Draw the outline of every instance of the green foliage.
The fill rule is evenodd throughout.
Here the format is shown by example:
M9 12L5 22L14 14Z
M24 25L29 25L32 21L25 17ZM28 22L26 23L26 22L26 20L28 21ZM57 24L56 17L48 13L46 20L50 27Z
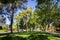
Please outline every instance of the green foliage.
M13 29L14 32L17 28L17 26L15 22L12 27Z
M60 18L59 19L60 16L58 11L57 10L57 1L54 5L52 1L54 0L37 0L38 4L37 2L37 7L38 7L36 11L38 16L39 16L39 23L43 26L44 26L53 22L56 22L57 21L58 22ZM53 6L52 7L52 5L53 5ZM38 8L39 8L39 9L38 10ZM58 20L56 20L56 19L57 19Z
M24 23L23 19L21 19L19 25L22 30L24 26L23 27Z
M37 0L38 2L38 4L47 3L51 0Z
M6 30L6 25L4 25L2 26L3 30Z
M17 23L20 28L25 28L29 26L27 24L30 18L32 12L31 7L27 9L22 11L23 12L19 12L17 16L15 18Z
M60 23L60 21L59 21L57 23L56 21L53 25L56 27L59 27Z
M10 2L13 3L17 0L15 0L11 1L13 0L0 0L0 2L4 3L5 4Z
M18 0L0 0L1 3L5 4L9 3L13 3L17 1L20 1ZM23 1L19 0L22 2L22 1L25 2L28 0L21 0Z

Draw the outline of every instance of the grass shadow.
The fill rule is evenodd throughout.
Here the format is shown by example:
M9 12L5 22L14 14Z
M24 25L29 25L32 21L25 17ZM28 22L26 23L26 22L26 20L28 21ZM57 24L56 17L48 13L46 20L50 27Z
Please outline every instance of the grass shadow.
M30 35L28 39L31 40L49 40L48 37L49 36L43 35L31 35L31 37Z

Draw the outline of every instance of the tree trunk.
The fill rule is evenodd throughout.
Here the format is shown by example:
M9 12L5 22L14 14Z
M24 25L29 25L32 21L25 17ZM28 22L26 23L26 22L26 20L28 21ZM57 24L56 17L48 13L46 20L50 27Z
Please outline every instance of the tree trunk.
M8 32L9 25L6 25L6 31Z
M17 22L17 32L19 32L19 27Z
M11 20L10 29L11 33L13 33L12 24L13 26L13 12L11 16Z
M14 4L10 4L12 5L11 8L11 20L10 29L11 33L13 33L13 29L12 28L13 24L14 12Z
M28 24L26 22L26 30L28 33Z
M48 31L50 31L50 24L48 24Z
M25 24L27 33L28 31L28 23L27 25L28 16L25 17Z

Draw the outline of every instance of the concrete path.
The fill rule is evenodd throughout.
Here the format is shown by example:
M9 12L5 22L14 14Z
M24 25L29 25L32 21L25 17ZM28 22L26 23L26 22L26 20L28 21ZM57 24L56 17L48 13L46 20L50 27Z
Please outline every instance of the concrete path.
M52 34L59 34L60 36L60 33L52 32L48 32L40 31L36 31L38 32L42 32ZM10 30L9 32L0 32L0 35L11 34ZM13 33L17 33L17 31L13 31Z

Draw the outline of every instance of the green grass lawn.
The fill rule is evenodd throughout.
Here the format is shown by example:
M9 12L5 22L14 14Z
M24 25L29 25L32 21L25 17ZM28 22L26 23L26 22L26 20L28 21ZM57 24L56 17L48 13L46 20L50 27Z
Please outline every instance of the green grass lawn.
M42 40L46 40L44 38L44 36L48 36L46 37L50 40L60 40L60 35L58 34L52 34L41 32L20 32L22 33L17 33L9 34L10 36L15 37L17 37L15 36L25 38L29 39L29 37L34 39L35 37L34 36L37 35L38 35L37 37L35 38L39 38L37 39L39 40L40 36L39 35L40 35L44 35L40 37L44 39ZM2 35L1 34L0 39L3 38L5 38L7 36L8 39L8 36L6 35ZM30 35L34 35L32 36ZM17 38L17 40L18 40L18 39ZM23 40L24 40L24 39L23 38ZM40 38L40 40L41 40L41 39Z

